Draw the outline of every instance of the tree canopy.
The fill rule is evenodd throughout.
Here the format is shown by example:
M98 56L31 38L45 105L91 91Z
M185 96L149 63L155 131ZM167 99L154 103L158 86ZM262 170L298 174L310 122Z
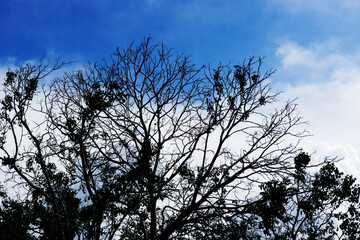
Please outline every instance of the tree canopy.
M116 49L110 59L88 65L79 70L66 72L50 81L49 76L63 67L64 63L58 61L52 65L43 59L37 64L25 63L7 72L3 87L0 126L0 149L1 169L6 179L0 195L0 233L4 239L148 239L152 240L183 239L359 239L359 188L353 177L340 172L331 160L315 165L311 163L311 156L300 149L299 142L307 133L299 130L303 122L293 102L286 102L282 108L273 107L279 93L271 90L269 78L274 71L262 71L262 59L252 57L237 65L221 65L214 68L209 66L196 67L186 55L177 53L162 44L152 44L150 38L145 38L138 46L132 44L124 50Z

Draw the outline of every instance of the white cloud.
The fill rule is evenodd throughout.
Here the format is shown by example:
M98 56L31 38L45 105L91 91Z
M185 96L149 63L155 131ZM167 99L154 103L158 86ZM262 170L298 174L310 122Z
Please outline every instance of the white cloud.
M310 68L311 71L318 70L322 71L327 70L331 68L354 67L353 64L354 57L338 53L340 46L340 42L334 39L321 44L313 44L312 46L308 47L301 46L296 43L292 42L286 42L281 45L276 51L276 55L280 57L282 65L286 68L293 67L305 67Z
M284 42L279 45L281 45L276 51L276 55L281 59L282 67L287 69L291 68L292 71L297 69L303 72L315 72L327 77L327 78L337 71L341 71L348 70L352 71L360 66L360 58L358 54L359 52L358 48L352 49L350 54L345 54L340 40L332 39L322 43L311 44L308 46L301 46L294 42ZM319 79L309 79L317 81Z
M318 156L337 156L345 158L338 164L342 169L347 172L357 176L360 180L360 175L357 171L360 166L360 160L359 156L360 144L358 140L358 136L360 132L360 62L356 53L349 55L339 53L336 45L327 43L317 44L311 47L305 47L292 42L281 45L276 52L277 56L281 59L282 66L280 70L282 77L287 76L291 76L296 79L296 83L289 84L281 87L284 92L284 98L292 98L297 97L300 111L309 124L308 129L314 135L304 140L303 145L308 152L316 151Z

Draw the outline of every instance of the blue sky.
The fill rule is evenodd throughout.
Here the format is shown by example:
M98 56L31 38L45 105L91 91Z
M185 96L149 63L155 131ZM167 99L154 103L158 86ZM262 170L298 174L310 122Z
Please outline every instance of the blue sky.
M305 45L312 42L320 42L330 38L340 38L344 40L344 44L355 44L353 40L359 37L360 31L355 31L353 24L358 19L352 19L345 8L343 14L324 9L312 8L306 5L322 1L303 1L305 4L291 4L292 0L224 0L220 1L208 0L187 1L183 0L129 0L125 1L119 0L90 1L76 0L69 1L61 0L10 0L0 2L0 28L2 32L0 40L0 59L5 62L9 57L22 61L34 58L38 58L44 53L76 61L100 60L103 56L108 56L117 46L124 47L132 41L138 41L144 36L152 35L155 41L161 41L181 52L192 54L194 61L200 64L241 61L245 57L252 55L267 57L269 65L279 65L275 56L276 49L281 42L289 40ZM336 4L329 4L337 8Z
M97 61L110 55L117 46L123 48L133 41L138 42L145 36L151 35L155 42L162 42L178 51L192 55L193 62L199 65L238 62L252 55L265 57L265 68L276 68L278 72L271 78L275 89L284 90L283 99L298 98L299 110L310 123L308 127L314 136L304 141L303 146L310 151L316 150L321 155L338 155L345 158L342 164L343 169L356 174L353 169L360 168L360 144L358 140L360 116L360 27L360 1L356 0L192 0L96 0L51 0L9 0L0 2L0 77L4 75L7 69L23 61L39 59L44 53L51 58L61 57L64 61L70 60L80 65L92 61Z

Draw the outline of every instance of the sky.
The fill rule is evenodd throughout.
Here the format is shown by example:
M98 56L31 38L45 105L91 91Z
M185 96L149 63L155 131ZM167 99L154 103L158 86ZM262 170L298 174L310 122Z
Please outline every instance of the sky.
M360 1L356 0L195 0L67 0L9 0L0 2L0 81L3 81L6 70L24 61L36 61L44 54L51 59L59 57L65 61L72 61L75 66L97 61L109 56L117 47L124 48L132 42L139 43L145 36L152 36L154 42L162 42L180 53L190 54L193 62L198 65L238 63L251 56L264 57L264 70L272 68L277 72L270 78L274 89L283 91L280 100L295 99L300 113L309 124L305 127L313 134L301 143L305 150L319 158L326 155L344 158L339 164L342 170L360 178L360 140L360 43Z

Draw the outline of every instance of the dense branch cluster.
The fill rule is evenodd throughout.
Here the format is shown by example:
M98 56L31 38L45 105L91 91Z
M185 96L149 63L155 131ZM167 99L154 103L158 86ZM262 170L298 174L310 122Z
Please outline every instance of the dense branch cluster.
M268 80L273 71L261 72L262 59L250 58L240 65L196 68L185 55L177 55L162 44L150 44L150 38L146 38L137 46L130 45L126 50L117 49L110 59L101 63L90 64L81 70L66 73L40 89L37 83L62 66L59 61L53 66L43 62L37 65L26 64L8 72L4 84L0 126L1 137L0 148L1 169L18 190L18 196L12 197L3 190L0 217L0 233L6 231L10 239L18 234L18 239L168 239L303 239L319 239L339 232L329 222L336 218L343 223L340 238L357 236L358 217L357 213L358 189L353 178L342 175L332 163L325 165L314 175L306 171L310 161L309 155L300 152L298 142L306 133L296 131L302 120L296 113L296 105L288 101L281 110L272 108L278 94L271 91Z

